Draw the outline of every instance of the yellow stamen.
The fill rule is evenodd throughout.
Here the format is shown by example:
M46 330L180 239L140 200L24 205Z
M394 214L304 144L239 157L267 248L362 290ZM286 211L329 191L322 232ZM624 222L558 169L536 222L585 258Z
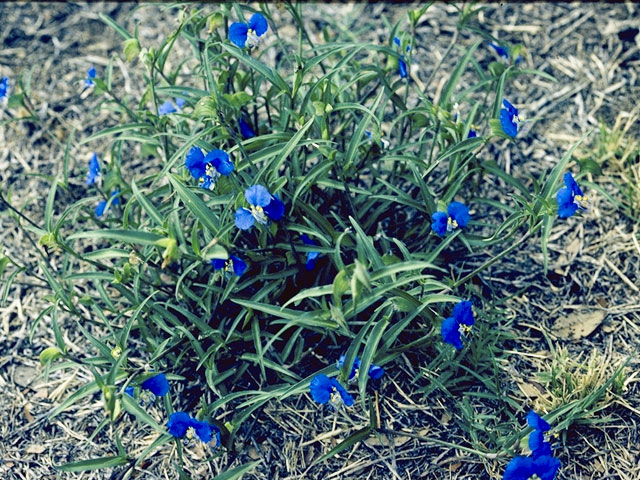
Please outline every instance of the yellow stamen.
M122 350L118 345L111 350L111 354L113 358L117 359L121 356L122 352Z

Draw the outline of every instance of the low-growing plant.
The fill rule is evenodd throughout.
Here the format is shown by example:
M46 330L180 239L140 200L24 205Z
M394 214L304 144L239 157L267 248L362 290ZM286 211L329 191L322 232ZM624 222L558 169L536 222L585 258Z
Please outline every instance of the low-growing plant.
M369 392L379 392L398 355L419 349L433 354L424 391L442 390L453 396L472 380L499 395L500 380L495 358L502 337L484 323L483 299L469 295L472 278L541 232L546 265L546 240L560 204L561 218L579 212L583 194L569 173L562 191L557 192L575 146L547 173L530 183L511 175L486 154L488 148L504 148L519 141L519 111L510 101L509 85L516 77L547 74L521 66L522 46L503 45L469 24L477 9L463 8L455 37L466 34L465 43L453 42L445 55L460 57L452 72L434 65L424 85L412 69L420 60L415 34L429 5L409 12L408 19L391 27L382 45L357 40L330 23L323 31L323 43L316 42L304 26L302 6L286 2L276 16L271 5L164 6L179 18L178 25L162 43L151 46L110 18L102 17L123 38L123 56L144 80L137 99L122 94L120 62L78 73L79 83L101 98L100 111L109 111L114 123L79 141L96 152L70 169L71 139L66 145L64 163L48 192L42 226L30 221L3 197L20 225L57 259L54 263L41 251L36 270L53 290L39 319L51 319L56 345L42 350L41 359L48 372L86 369L95 377L51 411L52 418L82 399L100 391L108 416L98 430L112 424L118 455L60 465L61 470L78 471L129 464L132 469L165 443L177 441L178 471L185 472L181 439L194 435L212 447L210 459L234 448L234 439L246 420L267 403L310 392L316 402L362 409L371 421L317 461L322 461L382 428ZM133 458L122 444L120 430L135 417L158 435L150 446ZM507 452L520 437L470 440L475 453ZM484 197L483 183L499 177L510 189L511 204ZM63 329L79 329L92 347L81 355L70 353ZM281 36L276 20L287 11L298 31L297 39ZM1 269L13 264L4 293L19 272L33 273L35 269L4 256ZM457 268L464 259L490 251L489 259L470 272ZM497 61L482 65L474 56L491 42ZM442 78L447 79L435 99L422 87ZM82 198L64 205L61 194L84 188ZM227 473L224 478L237 478L255 466L252 462ZM161 407L162 419L147 412L150 401ZM467 35L483 36L471 44Z

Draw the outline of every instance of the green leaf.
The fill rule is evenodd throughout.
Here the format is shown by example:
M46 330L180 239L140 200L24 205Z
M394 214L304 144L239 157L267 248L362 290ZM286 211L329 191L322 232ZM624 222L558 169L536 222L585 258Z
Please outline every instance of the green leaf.
M41 352L40 357L40 364L44 365L58 358L62 355L62 351L57 347L48 347Z
M369 437L372 431L372 427L368 426L364 428L357 431L353 434L348 437L335 447L325 454L315 460L312 465L316 465L351 447L357 443Z
M475 50L483 41L479 40L470 47L468 49L455 68L445 86L438 102L438 106L443 108L448 111L450 107L449 100L455 88L458 86L460 77L464 71Z
M54 467L57 469L66 472L81 472L116 467L128 463L127 457L121 456L112 456L110 457L103 457L65 464Z
M178 195L185 205L194 215L200 222L204 226L215 236L218 236L220 230L220 226L218 222L218 217L207 205L200 197L195 194L187 187L173 174L169 174L169 179Z
M256 467L262 461L257 461L242 465L226 471L217 476L212 479L214 480L236 480L240 479L243 475Z
M113 229L106 229L104 230L95 230L82 232L78 232L69 236L68 239L71 240L88 238L99 239L108 239L130 243L145 245L155 245L156 242L164 237L160 235L148 232L131 230Z
M166 429L157 423L156 420L143 409L141 408L136 400L128 395L124 394L121 398L122 403L125 410L132 414L136 417L143 423L149 426L158 432L163 434L167 433Z

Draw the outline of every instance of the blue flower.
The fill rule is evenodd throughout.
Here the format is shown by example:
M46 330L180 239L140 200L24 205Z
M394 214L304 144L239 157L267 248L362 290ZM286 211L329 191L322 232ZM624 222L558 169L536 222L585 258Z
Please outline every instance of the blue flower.
M404 55L400 55L398 61L398 72L402 79L407 78L408 74L407 64L406 64ZM401 46L401 42L398 37L394 37L394 43L399 47ZM408 53L411 49L410 45L406 45L406 53Z
M157 396L162 396L166 395L169 391L169 383L164 373L160 373L147 379L140 385L142 389L148 390L152 393Z
M207 443L211 442L215 436L216 442L214 446L220 446L220 431L218 427L205 421L200 421L192 417L187 412L173 412L170 416L167 426L169 433L176 438L182 438L186 436L189 438L195 433L202 442Z
M238 122L241 134L244 139L249 139L255 137L256 135L249 125L244 119L240 118Z
M191 426L192 420L191 416L185 412L175 412L170 415L169 420L167 424L167 429L171 435L177 438L182 438L186 435L187 431Z
M347 406L352 406L354 402L353 398L339 382L334 378L330 378L323 374L318 374L311 380L310 387L310 392L314 401L323 404L330 402L336 409L343 403Z
M477 137L477 132L475 131L476 130L470 129L468 133L467 139L468 138L473 138Z
M470 301L461 301L454 307L452 315L444 320L441 327L441 334L444 342L451 344L457 349L462 349L463 345L461 335L465 335L469 333L475 322L472 309L472 305Z
M8 83L9 81L8 77L3 77L0 81L0 99L1 99L6 96L8 91L9 87Z
M508 50L503 47L499 45L494 43L490 43L489 46L493 48L499 56L506 60L508 60L509 56Z
M135 390L133 386L129 386L125 388L124 393L129 396L133 398Z
M169 114L174 113L176 112L176 108L170 100L168 100L158 107L158 115L165 115Z
M378 380L383 376L385 372L383 368L377 365L371 364L368 373L369 377L374 380ZM351 371L348 378L349 381L358 379L359 374L360 364L360 360L357 356L354 360ZM342 354L337 362L336 368L341 369L344 364L346 356Z
M105 200L101 200L95 208L95 216L101 217L104 213L108 202ZM114 190L111 194L111 205L117 205L120 203L120 199L118 198L119 190Z
M201 187L212 191L220 175L227 176L234 171L234 166L227 153L219 149L214 149L205 156L200 148L193 146L186 155L185 165L193 177L198 180Z
M314 269L316 264L316 259L320 256L320 252L307 252L306 259L306 269L310 271ZM312 246L317 246L318 244L306 234L302 234L301 239L304 244Z
M449 205L447 209L447 213L436 211L432 216L432 221L431 228L438 236L443 236L457 228L463 228L467 226L470 219L470 216L468 207L461 203L453 200Z
M92 80L96 78L96 70L93 66L88 69L87 74L87 79L86 77L84 84L86 89L87 88L92 86L96 83Z
M236 45L241 48L247 47L251 48L258 45L261 41L260 37L268 30L268 24L266 18L260 13L255 13L251 18L248 24L240 22L233 23L229 28L229 39Z
M511 460L504 472L503 480L529 480L533 479L540 480L554 480L561 465L559 460L549 455L544 455L536 458L528 457L516 457Z
M527 416L527 424L535 430L529 435L528 442L533 458L546 455L552 455L550 443L545 441L544 433L549 431L551 428L549 424L541 417L532 410L531 410Z
M551 428L548 422L538 415L535 411L531 410L528 414L526 418L527 424L535 430L538 430L542 432L548 432Z
M186 100L184 98L178 97L176 99L175 97L175 102L178 108L179 109L181 110L184 106L186 104Z
M250 205L250 209L242 207L236 210L235 215L235 223L236 227L242 230L248 230L253 226L256 221L261 224L267 224L268 219L277 221L283 217L285 210L284 203L274 196L262 185L254 185L245 190L244 194L245 198Z
M587 198L575 181L571 173L567 172L564 176L564 182L566 186L558 191L556 195L556 199L558 206L558 216L561 218L568 218L575 214L578 209L587 209L581 203L587 201Z
M100 173L100 166L98 158L96 153L94 152L89 162L89 169L86 182L87 186L94 184L96 180Z
M218 259L212 259L210 263L214 269L218 270L223 269L228 273L232 272L239 276L243 275L246 271L248 267L246 263L241 259L235 255L231 255L228 260Z
M504 132L511 137L514 138L516 137L518 129L518 110L509 102L505 99L503 99L503 107L500 113L500 123Z

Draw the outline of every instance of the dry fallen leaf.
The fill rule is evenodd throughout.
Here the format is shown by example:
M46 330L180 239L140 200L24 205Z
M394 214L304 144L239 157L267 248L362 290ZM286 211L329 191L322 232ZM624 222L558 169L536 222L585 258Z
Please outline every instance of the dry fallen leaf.
M603 321L606 316L606 312L601 310L584 310L576 311L566 316L559 317L555 322L551 328L551 332L559 338L567 340L577 340L585 337L591 334Z
M44 445L40 445L36 444L35 445L31 445L26 449L26 453L31 454L40 454L47 450L48 449Z
M32 423L36 420L30 412L31 405L27 404L23 407L24 414L26 419L29 423Z
M518 380L518 386L523 393L527 398L534 399L543 396L543 392L534 385L530 383L520 380Z
M377 447L382 445L389 446L390 444L389 438L386 436L380 436L379 439L376 435L368 438L363 441L368 446L373 447ZM404 436L398 436L392 435L394 446L398 447L410 440L410 437Z

